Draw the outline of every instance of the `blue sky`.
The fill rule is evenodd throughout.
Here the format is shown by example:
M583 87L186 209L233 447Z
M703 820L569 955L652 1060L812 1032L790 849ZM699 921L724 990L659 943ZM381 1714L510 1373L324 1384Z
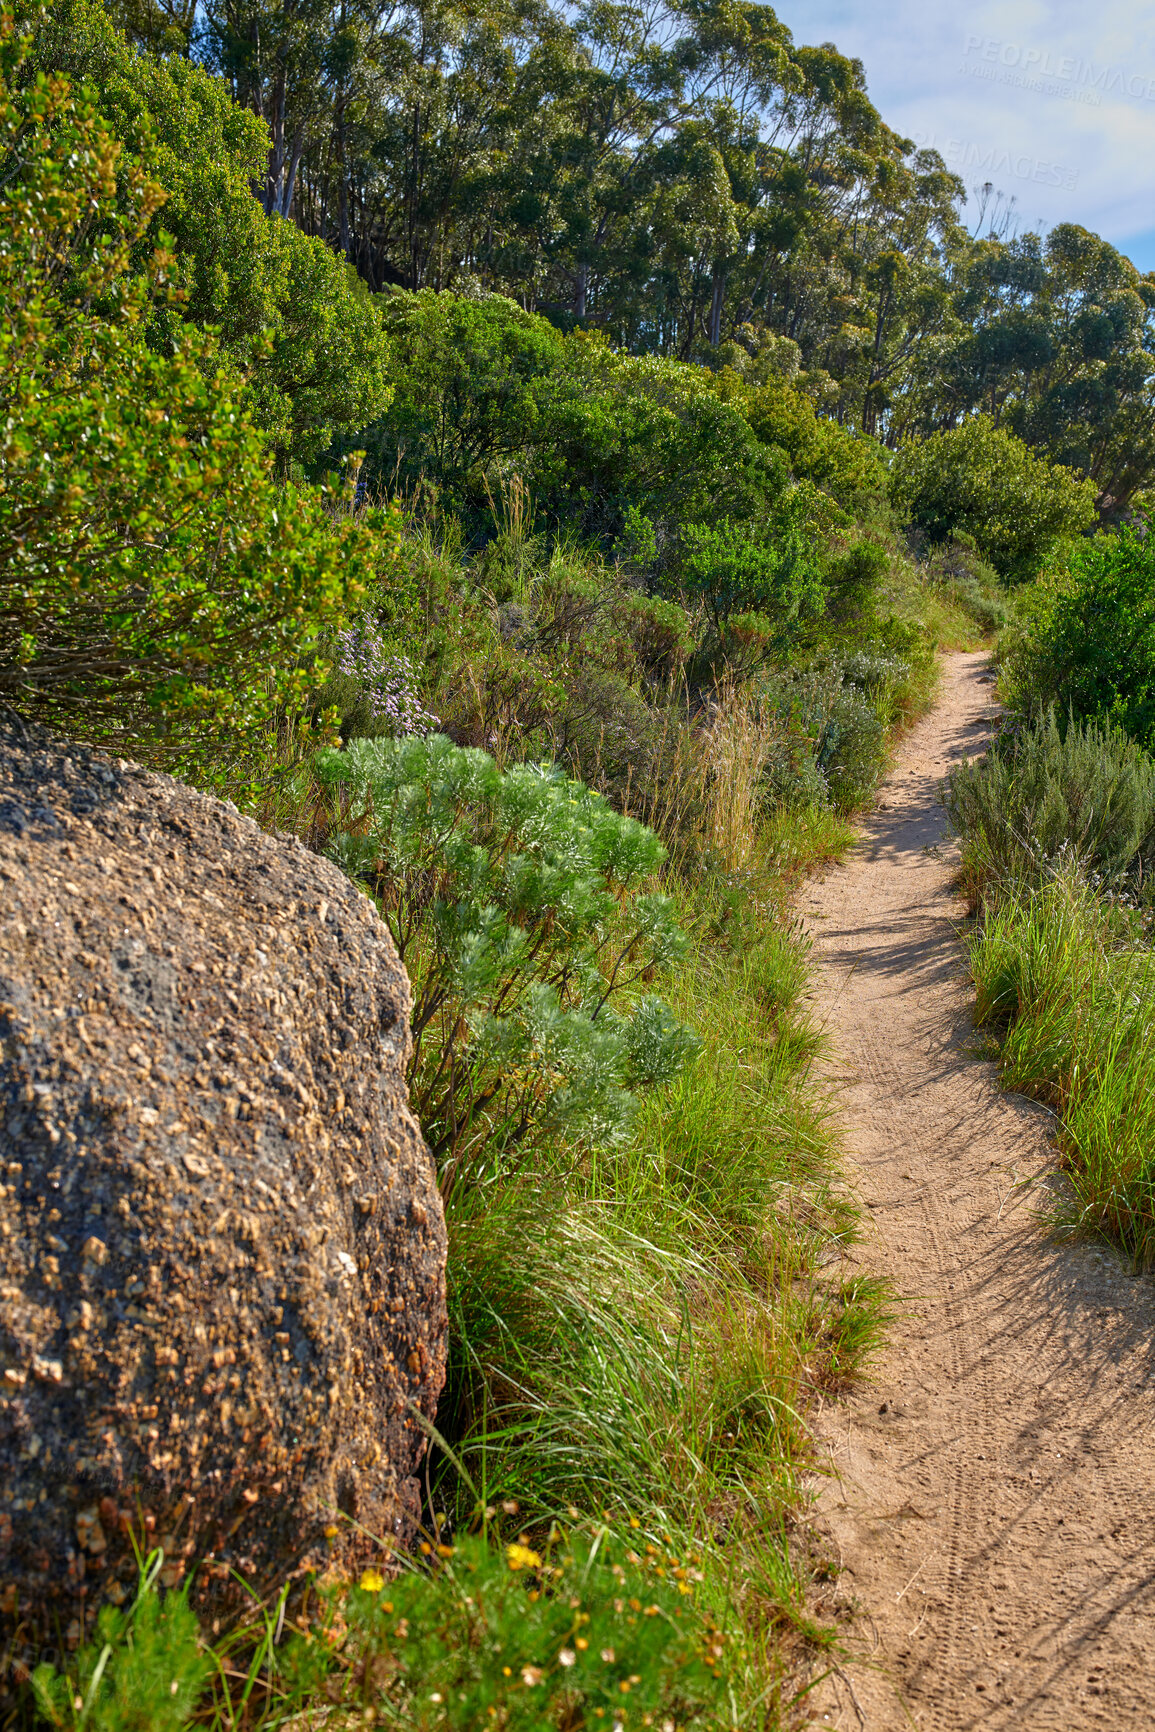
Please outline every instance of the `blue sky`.
M774 0L774 9L800 43L834 42L841 51L864 61L870 96L889 125L921 144L934 145L971 189L989 181L1014 204L1020 230L1072 221L1099 232L1146 270L1155 269L1155 1L1129 0L993 0L975 5L944 0ZM973 227L978 215L973 193L963 213Z

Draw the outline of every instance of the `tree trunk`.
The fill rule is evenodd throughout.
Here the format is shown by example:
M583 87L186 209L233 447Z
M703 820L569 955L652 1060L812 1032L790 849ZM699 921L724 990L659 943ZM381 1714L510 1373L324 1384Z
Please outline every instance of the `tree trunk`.
M709 321L708 339L711 346L717 348L721 339L721 330L727 278L727 273L722 267L716 266L713 272L712 300Z
M573 310L575 319L581 322L585 321L587 314L587 304L590 267L588 263L581 263L577 267L574 277L574 289Z
M281 215L287 219L291 216L297 173L305 142L306 128L303 122L298 128L293 138L288 167L278 208Z
M281 58L278 63L272 102L272 145L270 151L266 193L264 204L266 214L271 215L280 210L280 198L285 159L285 141L284 130L286 98L286 76L284 62Z
M335 125L337 152L338 190L338 220L339 244L345 259L351 261L353 252L349 208L349 173L347 159L346 91L342 88L336 102Z

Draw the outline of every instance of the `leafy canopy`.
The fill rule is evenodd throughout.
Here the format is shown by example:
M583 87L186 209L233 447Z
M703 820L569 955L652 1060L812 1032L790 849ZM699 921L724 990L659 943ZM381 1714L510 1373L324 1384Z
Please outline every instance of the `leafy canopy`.
M347 262L292 222L266 213L251 191L267 158L268 130L258 117L233 100L226 85L198 65L176 58L160 59L132 50L95 0L65 0L33 33L33 62L45 73L61 73L85 89L112 136L121 142L118 177L124 189L127 170L142 171L166 190L163 219L154 214L141 237L142 246L156 246L163 226L174 255L169 268L187 291L179 314L184 321L213 329L218 337L217 366L228 365L247 381L246 404L285 461L312 462L339 436L354 436L389 402L388 347L379 309ZM174 340L169 320L155 308L149 339L162 350Z
M892 469L892 495L913 524L937 543L960 531L972 538L976 547L1005 580L1020 581L1037 575L1062 540L1090 527L1096 520L1095 486L1030 451L1017 437L982 414L901 450Z
M198 728L237 739L300 685L319 638L360 601L371 569L368 531L334 518L320 492L277 488L264 443L211 336L185 325L169 252L150 249L149 238L165 195L123 151L92 107L58 77L19 82L25 51L6 20L0 40L0 154L10 165L0 202L0 696L51 723L110 736L179 731L182 750ZM160 354L146 338L157 315L168 323L172 347Z

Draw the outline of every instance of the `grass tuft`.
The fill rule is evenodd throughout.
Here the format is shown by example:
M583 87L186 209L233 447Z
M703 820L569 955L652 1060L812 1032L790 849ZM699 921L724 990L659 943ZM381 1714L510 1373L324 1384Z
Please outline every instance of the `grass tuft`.
M1102 898L1071 859L1037 887L1022 887L989 908L969 950L977 991L976 1020L989 1034L1005 1086L1042 1101L1055 1112L1073 1201L1061 1218L1070 1227L1101 1234L1122 1245L1144 1269L1155 1263L1155 1098L1149 1084L1155 1057L1155 962L1135 912Z

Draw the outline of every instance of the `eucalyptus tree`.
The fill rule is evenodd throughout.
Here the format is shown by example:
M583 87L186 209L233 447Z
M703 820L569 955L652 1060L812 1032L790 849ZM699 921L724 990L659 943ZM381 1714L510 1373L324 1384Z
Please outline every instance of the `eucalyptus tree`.
M1138 490L1155 483L1155 274L1143 275L1111 245L1077 225L1060 225L1045 240L1030 234L1006 242L988 238L962 246L952 261L952 298L957 320L957 339L925 368L911 394L910 429L923 432L955 426L980 409L1036 450L1094 480L1104 510L1123 509Z

